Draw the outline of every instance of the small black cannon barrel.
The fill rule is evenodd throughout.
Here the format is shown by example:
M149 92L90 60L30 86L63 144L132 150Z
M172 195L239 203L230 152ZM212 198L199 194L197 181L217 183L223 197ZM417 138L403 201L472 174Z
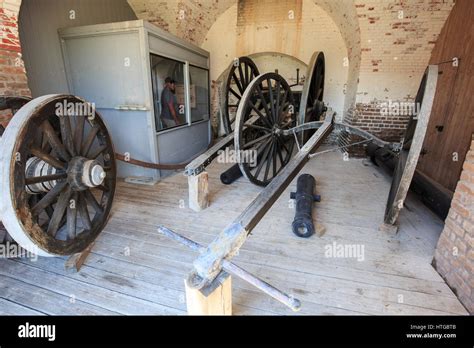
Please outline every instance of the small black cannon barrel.
M291 193L290 198L295 199L296 201L296 208L295 217L292 226L293 233L300 237L307 238L314 234L315 230L312 218L312 207L314 201L320 202L320 196L313 194L316 182L313 176L309 174L303 174L298 177L297 184L297 191Z
M235 181L242 176L242 174L238 163L235 164L221 174L220 178L222 183L227 185L231 184Z

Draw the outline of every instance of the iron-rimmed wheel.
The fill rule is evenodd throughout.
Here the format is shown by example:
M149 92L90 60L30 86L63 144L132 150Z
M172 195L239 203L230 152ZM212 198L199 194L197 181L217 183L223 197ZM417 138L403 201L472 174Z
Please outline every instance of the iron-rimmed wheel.
M405 196L401 194L401 183L404 182L407 191L418 161L418 154L414 155L410 150L415 138L415 134L419 120L419 114L424 111L424 116L421 124L421 128L418 135L419 149L421 147L429 117L430 110L431 110L436 89L438 70L437 66L430 65L425 71L415 98L415 114L411 115L401 146L394 172L386 206L384 221L389 224L394 224L398 216L398 213L402 207ZM425 100L427 110L422 109Z
M82 251L93 241L105 226L111 209L116 184L116 171L113 145L108 131L100 116L86 101L72 95L47 95L32 100L18 111L10 122L1 140L0 169L1 180L0 195L0 208L2 221L8 232L19 245L28 250L41 256L68 255Z
M226 134L231 134L235 127L236 112L245 90L254 78L259 75L259 70L251 58L243 56L245 57L236 58L228 70L227 78L225 82L222 104L223 106L223 121Z
M234 144L236 152L240 156L239 167L246 178L253 183L262 186L268 185L271 181L291 159L295 143L294 135L284 135L281 131L294 127L296 123L296 116L293 96L290 87L283 77L275 73L266 73L255 78L246 89L238 108L236 119L236 127L234 133Z
M325 58L323 52L316 51L313 54L309 63L305 81L302 92L301 101L299 109L298 121L298 125L309 122L318 121L325 109L323 102L325 73ZM306 142L315 131L316 130L310 130L302 132L303 141Z

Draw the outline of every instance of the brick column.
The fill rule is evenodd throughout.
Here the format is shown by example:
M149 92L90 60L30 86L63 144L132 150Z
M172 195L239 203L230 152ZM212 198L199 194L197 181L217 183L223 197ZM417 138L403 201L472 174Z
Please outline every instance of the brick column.
M433 263L438 272L445 280L471 314L474 314L474 133L473 135L470 151L467 153L460 180L457 185L443 232L440 237L435 252Z
M27 84L27 77L22 58L21 51L18 28L18 15L21 3L21 0L0 0L0 95L13 95L30 96L31 94ZM0 123L5 126L11 118L11 111L0 111Z

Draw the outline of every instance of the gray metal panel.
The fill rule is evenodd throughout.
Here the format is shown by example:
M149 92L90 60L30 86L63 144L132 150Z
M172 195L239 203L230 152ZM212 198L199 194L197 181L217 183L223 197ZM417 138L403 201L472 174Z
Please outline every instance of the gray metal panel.
M209 144L210 140L210 126L209 121L194 123L188 127L184 127L173 130L162 132L157 134L159 156L161 163L182 163L191 159L201 152L205 151ZM162 170L160 175L164 176L172 172Z
M84 98L89 101L96 103L97 108L115 108L121 105L130 104L142 106L148 105L145 93L145 85L143 81L142 69L146 69L143 65L140 55L139 32L121 32L97 36L71 37L63 38L66 66L71 86L71 92Z
M148 112L140 111L122 111L110 109L97 109L104 120L109 130L112 135L112 139L116 152L122 154L129 153L132 158L148 162L154 162L154 158L150 152L149 133L147 127L147 122ZM137 176L144 176L157 178L159 174L158 170L148 169L117 161L118 177Z
M19 17L19 29L22 48L22 53L28 77L28 84L34 97L54 93L69 93L61 52L60 41L57 33L58 28L131 20L136 19L136 15L128 4L126 0L29 0L23 0L21 6ZM74 11L74 19L69 18L72 10Z

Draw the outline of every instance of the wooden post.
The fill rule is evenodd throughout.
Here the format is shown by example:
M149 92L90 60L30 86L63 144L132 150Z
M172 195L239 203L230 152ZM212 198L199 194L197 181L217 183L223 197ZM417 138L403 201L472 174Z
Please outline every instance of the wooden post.
M211 284L199 290L194 288L190 287L187 280L185 280L186 298L187 309L188 315L232 315L232 303L231 276L227 273L223 271L218 275Z
M74 254L69 257L65 263L65 267L66 271L72 271L79 272L82 266L86 259L89 255L95 243L95 241L94 241L83 251L79 253Z
M188 176L189 202L189 206L192 210L196 211L200 211L208 207L209 203L209 199L208 198L209 194L208 183L208 173L204 171L197 175Z

